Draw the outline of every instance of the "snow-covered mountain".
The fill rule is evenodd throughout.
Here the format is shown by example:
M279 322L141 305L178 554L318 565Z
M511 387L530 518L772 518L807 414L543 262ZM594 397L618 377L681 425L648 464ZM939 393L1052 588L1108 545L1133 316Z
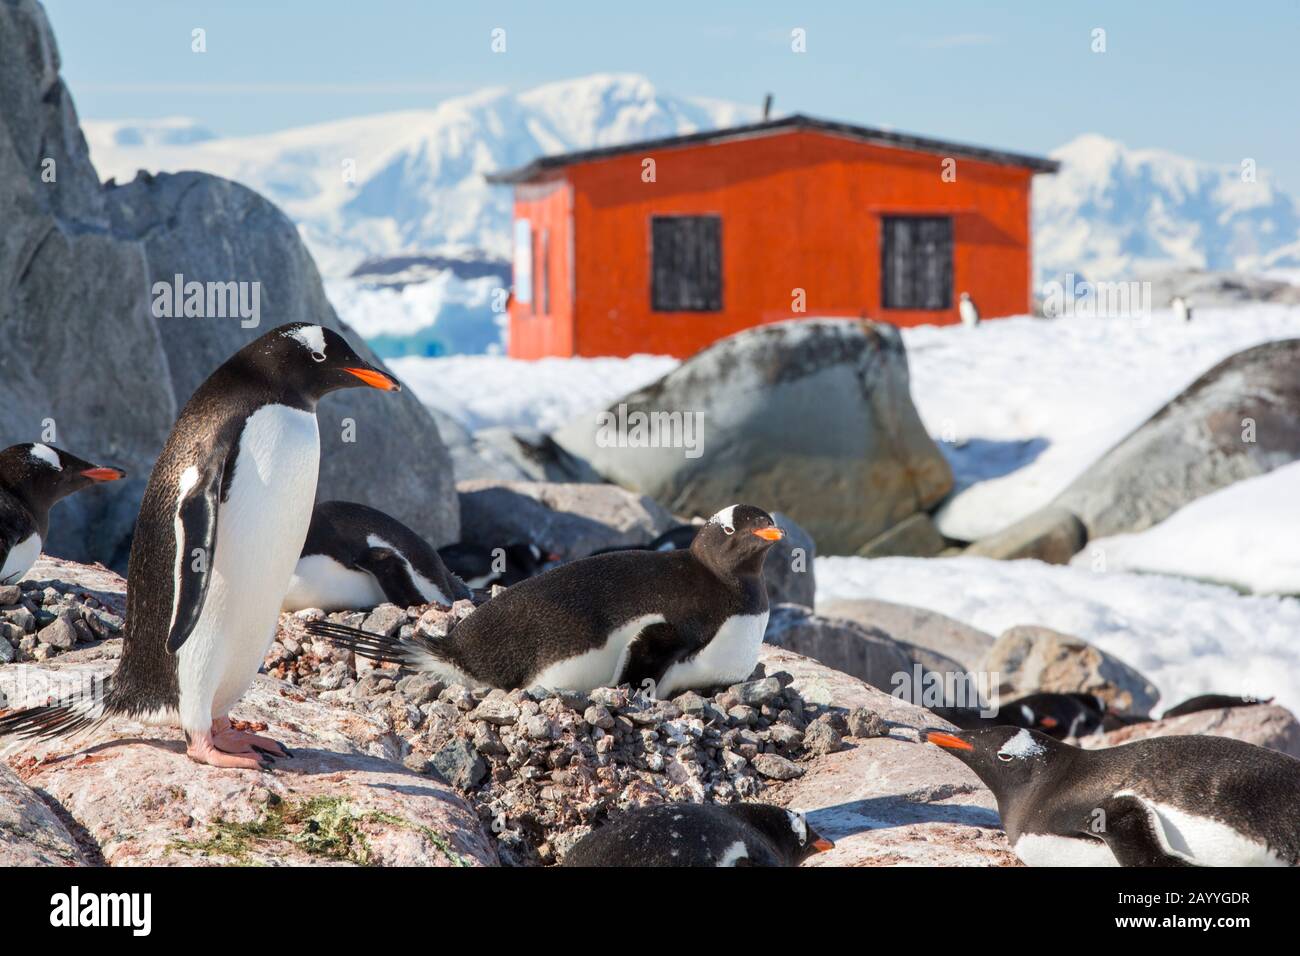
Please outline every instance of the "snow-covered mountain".
M1242 166L1215 166L1154 149L1132 149L1100 135L1086 133L1050 154L1063 163L1059 174L1035 178L1035 263L1040 277L1051 278L1070 271L1093 280L1128 278L1176 267L1249 272L1300 267L1300 203L1271 184L1266 169L1254 170L1254 182L1243 176Z
M218 138L185 118L132 122L85 121L83 125L100 177L130 180L137 171L203 170L245 183L277 202L295 222L327 279L327 290L342 313L387 356L483 350L501 341L501 324L488 308L492 290L508 272L511 190L486 184L483 174L524 164L541 155L744 123L757 119L757 107L662 94L644 76L601 74L549 84L519 93L494 88L444 102L431 109L366 116L251 137ZM1251 271L1300 269L1300 203L1271 185L1265 169L1246 182L1239 167L1210 165L1156 150L1131 148L1091 133L1077 138L1051 154L1064 163L1059 174L1035 177L1035 263L1040 282L1070 272L1091 280L1125 278L1174 267ZM382 259L419 256L427 263L415 276L403 265L399 281L385 280ZM447 261L463 261L468 269L440 268ZM364 275L352 274L367 259Z
M509 252L511 190L486 184L483 174L524 164L538 156L753 121L758 110L729 103L661 95L647 79L637 75L601 74L548 84L522 93L491 89L448 100L431 109L366 116L250 137L177 142L183 120L131 124L87 121L83 125L100 177L130 180L140 168L156 171L199 169L239 181L269 196L294 219L326 276L344 276L365 258L406 253L446 254L477 249L504 258Z

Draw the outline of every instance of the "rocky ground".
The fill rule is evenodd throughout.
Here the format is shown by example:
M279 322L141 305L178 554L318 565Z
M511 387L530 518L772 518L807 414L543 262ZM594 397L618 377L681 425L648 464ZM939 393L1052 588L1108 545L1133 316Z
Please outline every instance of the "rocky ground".
M864 707L850 711L804 700L786 671L767 673L761 664L749 680L707 697L691 692L659 702L628 688L600 688L589 694L555 694L540 688L508 692L445 683L427 675L401 673L394 667L369 667L323 639L303 635L301 623L324 615L308 611L284 616L281 632L267 657L268 672L328 701L383 720L410 746L403 762L411 769L439 775L458 787L474 805L485 827L495 836L501 860L514 865L550 864L613 811L671 801L728 803L760 796L776 783L803 777L810 759L844 749L847 739L886 736L890 728L874 711ZM437 607L402 609L387 605L368 613L339 612L328 618L374 631L439 634L473 608L465 601L448 611Z

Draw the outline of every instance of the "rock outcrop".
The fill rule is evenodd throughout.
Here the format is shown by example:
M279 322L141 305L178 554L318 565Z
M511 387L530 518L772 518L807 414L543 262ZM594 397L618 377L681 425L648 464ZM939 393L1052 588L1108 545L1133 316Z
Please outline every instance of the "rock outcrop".
M85 865L86 861L73 836L58 815L30 788L19 779L7 766L0 764L0 867L23 866L70 866Z
M936 505L953 485L950 467L922 425L911 399L906 355L898 331L889 325L853 320L800 320L760 326L721 340L691 358L662 379L614 404L604 416L587 416L555 432L554 440L613 482L650 495L676 514L710 514L729 503L744 501L789 514L811 534L823 554L852 554L873 538L909 516ZM699 424L699 435L684 432L687 424ZM659 426L657 448L647 430ZM642 437L636 424L643 417L647 424Z
M848 619L863 627L878 629L912 646L955 661L966 671L977 671L985 655L995 642L993 636L935 611L873 599L837 599L818 606L819 613L827 617Z
M830 618L813 613L809 608L792 603L772 606L764 642L806 656L888 693L900 684L899 675L910 678L915 661L908 647L878 628L866 627L849 620Z
M1290 711L1279 705L1258 705L1201 711L1181 716L1130 725L1107 733L1085 737L1074 742L1087 750L1115 746L1132 741L1151 737L1202 734L1228 737L1271 749L1300 758L1300 723Z
M1085 692L1098 694L1114 711L1144 718L1159 700L1159 692L1151 682L1129 665L1083 640L1036 625L1019 625L1004 632L984 656L980 668L982 672L999 675L998 692L1004 700L1039 692Z
M1208 493L1300 459L1300 338L1262 344L1238 353L1214 366L1076 479L1052 504L1077 514L1092 538L1140 531L1159 522L1184 505Z
M128 470L130 479L84 492L57 506L47 550L124 568L134 521L149 469L182 406L197 385L236 349L276 325L299 319L340 330L367 360L376 361L359 337L338 320L325 298L318 274L292 223L271 203L242 186L205 174L143 175L127 186L102 185L93 168L70 95L59 77L59 57L45 14L35 0L1 0L0 13L0 223L0 338L0 446L39 438ZM456 538L458 530L452 471L434 422L413 395L374 395L358 390L326 398L320 409L322 456L320 490L323 497L356 500L390 510L438 545ZM251 306L256 289L259 324L248 329L239 314L167 319L156 306L155 283L171 286L179 275L182 283L200 282L215 301L241 285ZM383 462L384 481L374 481L374 462Z

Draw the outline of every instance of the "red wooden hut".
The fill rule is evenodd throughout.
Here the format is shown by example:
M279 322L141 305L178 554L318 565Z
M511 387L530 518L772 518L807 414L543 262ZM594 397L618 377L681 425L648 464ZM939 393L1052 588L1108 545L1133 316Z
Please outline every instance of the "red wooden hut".
M521 168L488 176L490 182L514 185L515 262L508 351L514 357L627 355L640 352L686 356L725 336L758 324L806 316L864 316L901 325L957 323L959 295L966 291L985 318L1023 313L1031 309L1031 182L1034 174L1059 168L1050 160L794 115L762 123L541 158Z

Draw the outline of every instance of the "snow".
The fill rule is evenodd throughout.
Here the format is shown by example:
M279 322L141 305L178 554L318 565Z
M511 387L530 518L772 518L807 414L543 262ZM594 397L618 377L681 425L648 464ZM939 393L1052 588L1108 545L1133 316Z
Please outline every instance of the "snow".
M427 280L397 287L379 286L348 278L325 280L325 291L336 312L384 358L408 354L469 354L501 351L508 322L506 314L493 312L491 301L494 293L503 283L492 275L463 280L447 268Z
M1073 315L1049 321L1023 317L984 322L975 328L926 326L902 330L910 367L912 396L923 421L953 466L957 491L936 517L946 536L971 541L997 531L1046 504L1097 459L1206 370L1232 354L1262 342L1300 336L1300 307L1259 304L1232 308L1200 308L1191 324L1179 323L1168 309L1156 310L1146 319L1089 318Z
M996 636L1018 624L1036 624L1087 640L1136 668L1159 688L1164 708L1201 693L1219 693L1278 698L1277 702L1300 714L1300 599L1243 595L1229 588L1160 575L1094 572L1082 567L964 557L942 559L818 557L815 568L818 604L832 599L873 598L935 610Z
M1191 502L1159 524L1140 533L1095 539L1071 563L1108 571L1135 571L1158 572L1222 583L1259 594L1300 594L1300 541L1296 538L1300 522L1300 461L1239 482Z
M637 355L627 358L548 358L532 361L518 360L500 356L461 355L438 358L407 357L391 360L388 365L422 402L454 417L472 431L493 426L536 429L548 432L584 413L601 410L629 392L655 381L677 366L678 360L665 356Z

